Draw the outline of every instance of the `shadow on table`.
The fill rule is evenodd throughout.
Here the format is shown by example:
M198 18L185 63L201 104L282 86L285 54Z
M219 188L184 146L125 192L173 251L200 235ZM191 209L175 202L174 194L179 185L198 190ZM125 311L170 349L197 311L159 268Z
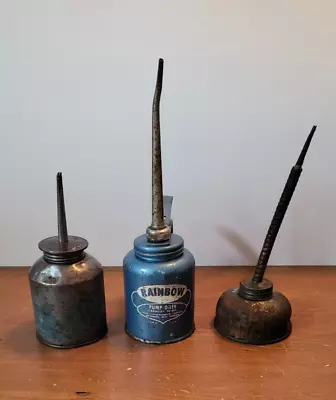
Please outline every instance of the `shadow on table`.
M125 334L124 329L125 322L124 301L123 297L122 297L107 301L106 307L107 311L108 336L114 338L112 337L118 336L122 334Z
M107 311L108 319L107 317L108 327L108 345L112 347L121 349L122 350L130 351L144 349L151 352L154 351L162 351L158 345L154 344L149 344L143 343L133 338L125 332L125 306L124 299L125 298L121 297L107 302Z

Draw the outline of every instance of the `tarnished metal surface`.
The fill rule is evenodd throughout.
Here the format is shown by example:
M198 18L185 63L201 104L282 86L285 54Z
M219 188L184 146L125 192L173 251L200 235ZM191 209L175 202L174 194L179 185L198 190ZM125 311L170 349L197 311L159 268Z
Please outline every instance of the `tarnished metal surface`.
M285 296L278 292L274 291L272 295L271 299L263 301L252 301L243 299L238 293L238 288L226 291L220 298L217 304L214 324L217 331L223 336L238 342L257 345L274 343L282 340L289 336L291 332L291 324L290 320L291 314L291 307L289 302Z
M48 238L41 241L38 247L43 251L43 255L31 268L29 274L30 286L35 318L36 329L39 340L50 346L62 348L69 348L81 346L97 341L107 334L103 270L100 263L84 251L88 247L88 243L85 239L75 236L68 236L66 222L62 177L61 172L57 176L57 202L58 224L58 236Z
M85 252L83 259L73 264L68 265L50 264L42 256L30 269L29 277L36 324L37 335L40 340L49 346L67 348L82 346L96 341L105 336L107 332L104 287L103 269L99 262Z
M173 234L169 242L159 243L148 242L146 235L142 235L135 240L133 249L126 256L123 263L124 277L126 321L125 330L131 336L143 342L161 344L177 342L184 339L192 334L195 328L194 323L194 297L195 261L191 253L184 248L183 240L180 236Z
M284 340L291 332L291 305L285 296L278 292L274 292L272 282L264 278L266 267L280 227L302 171L302 166L311 141L317 126L313 126L297 161L291 171L272 220L263 245L255 271L251 279L241 282L239 288L228 290L221 296L217 304L214 326L221 335L235 341L251 344L268 344Z
M156 86L153 100L152 115L152 222L146 231L148 240L155 242L159 242L169 240L171 233L170 226L165 225L164 221L163 208L162 166L161 153L160 119L160 101L162 89L163 73L163 68L164 62L162 58L159 61Z
M162 340L157 341L153 340L147 340L140 337L135 336L130 333L127 329L127 327L125 327L125 332L132 338L143 343L148 344L155 344L159 345L164 344L170 344L178 342L183 340L186 339L192 335L195 329L195 326L193 326L193 329L188 332L185 336L180 337L176 340L168 340L164 342L160 341Z

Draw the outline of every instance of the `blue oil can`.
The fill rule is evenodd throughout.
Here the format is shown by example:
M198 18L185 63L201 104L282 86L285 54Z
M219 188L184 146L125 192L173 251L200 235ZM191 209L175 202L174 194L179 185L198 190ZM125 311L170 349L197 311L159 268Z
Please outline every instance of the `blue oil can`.
M173 222L171 218L172 197L163 196L159 109L163 76L163 60L160 58L156 86L153 103L152 161L152 222L145 233L134 240L134 248L125 256L123 264L124 272L124 278L126 321L125 328L127 333L134 338L143 342L161 344L177 342L186 338L192 334L195 328L194 319L194 297L195 263L194 257L184 246L184 241L182 237L173 233Z

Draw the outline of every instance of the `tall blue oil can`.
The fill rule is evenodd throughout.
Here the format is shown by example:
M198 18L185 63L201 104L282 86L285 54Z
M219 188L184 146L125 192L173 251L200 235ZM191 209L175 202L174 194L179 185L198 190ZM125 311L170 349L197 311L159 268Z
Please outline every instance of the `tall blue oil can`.
M125 304L126 319L125 330L130 336L143 342L161 344L177 342L189 337L195 329L194 318L194 296L195 262L193 255L184 247L184 241L182 237L173 233L173 223L171 217L172 197L163 196L159 109L163 76L163 60L160 58L159 62L157 79L153 102L152 121L152 222L144 234L136 238L134 242L134 248L125 256L123 264L124 274Z

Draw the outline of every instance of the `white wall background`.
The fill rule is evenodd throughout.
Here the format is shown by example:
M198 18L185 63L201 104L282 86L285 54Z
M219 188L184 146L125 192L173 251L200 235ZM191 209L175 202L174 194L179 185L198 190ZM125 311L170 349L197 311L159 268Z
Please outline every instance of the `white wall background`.
M307 157L302 176L277 240L270 262L274 264L336 264L336 159L336 54L336 3L332 0L133 0L0 0L0 265L30 265L40 255L37 244L42 238L56 234L55 174L63 170L69 233L86 237L90 243L89 251L105 265L120 265L134 238L145 231L151 216L151 107L158 57L165 58L164 84L161 113L165 193L175 195L173 211L176 231L184 237L186 246L193 252L199 265L252 264L259 250L288 174L313 124L319 127Z

